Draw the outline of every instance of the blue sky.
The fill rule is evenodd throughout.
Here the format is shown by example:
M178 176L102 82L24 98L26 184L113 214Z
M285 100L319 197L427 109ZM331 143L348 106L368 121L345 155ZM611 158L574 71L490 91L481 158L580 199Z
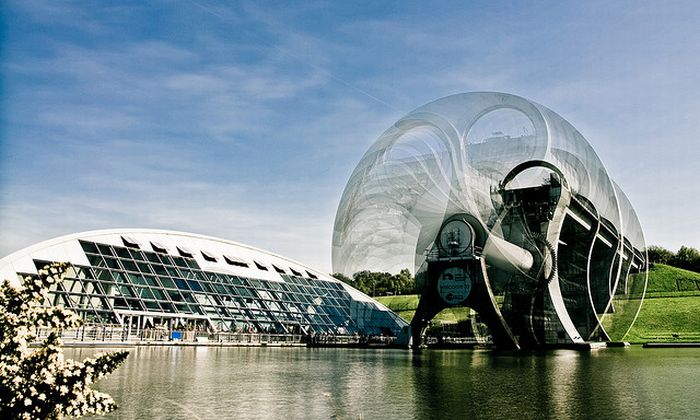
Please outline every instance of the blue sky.
M218 2L208 1L69 2L25 0L5 2L2 10L0 164L0 256L52 237L84 230L120 227L147 227L182 230L222 237L267 249L329 271L332 227L336 209L347 178L367 148L389 126L407 112L431 100L454 93L489 90L514 93L548 106L570 121L591 142L611 174L629 196L645 229L647 242L675 250L682 244L700 247L698 160L700 156L700 9L695 1L651 2L460 2Z

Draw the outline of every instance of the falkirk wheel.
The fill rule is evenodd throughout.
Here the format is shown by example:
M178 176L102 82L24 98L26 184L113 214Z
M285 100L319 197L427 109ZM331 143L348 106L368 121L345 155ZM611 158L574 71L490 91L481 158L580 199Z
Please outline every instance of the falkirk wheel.
M648 266L643 233L635 211L618 185L612 180L591 145L568 121L544 106L511 94L480 92L453 95L431 102L409 113L394 124L369 148L351 175L339 205L334 226L332 255L334 271L350 275L364 269L393 272L413 266L421 296L410 328L414 347L420 347L428 322L443 309L459 306L472 308L484 336L500 349L527 349L590 342L619 341L624 338L639 313L646 288Z

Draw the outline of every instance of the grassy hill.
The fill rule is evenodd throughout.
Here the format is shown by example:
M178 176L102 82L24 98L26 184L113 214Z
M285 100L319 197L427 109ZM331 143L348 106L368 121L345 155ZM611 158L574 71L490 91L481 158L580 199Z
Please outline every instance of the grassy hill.
M661 264L657 264L649 270L649 278L646 297L636 323L624 340L637 343L652 341L700 341L700 273L685 270ZM382 303L410 322L413 317L419 299L418 295L376 297ZM466 319L469 313L469 308L453 308L442 311L433 322L451 323Z
M655 264L649 271L649 276L647 290L648 296L657 296L664 295L669 292L673 292L673 296L685 294L695 294L700 295L700 273L686 270L662 264Z
M625 339L631 342L666 341L672 342L679 341L700 341L700 273L685 270L661 264L657 264L649 270L649 278L646 297L639 315L635 324Z
M380 302L391 309L409 322L412 320L419 301L419 295L412 295L383 296L375 298ZM462 307L450 308L444 310L435 317L433 323L456 323L462 320L466 320L471 309Z

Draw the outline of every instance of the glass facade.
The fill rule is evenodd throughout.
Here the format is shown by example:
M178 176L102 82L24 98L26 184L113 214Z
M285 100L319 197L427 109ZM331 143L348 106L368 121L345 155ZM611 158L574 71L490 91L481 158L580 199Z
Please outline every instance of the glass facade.
M138 240L138 235L121 235L123 246L86 239L77 239L80 249L89 264L73 263L64 281L50 289L48 305L62 305L75 311L89 324L121 324L139 322L141 328L164 326L173 329L192 329L219 332L266 332L280 334L378 335L395 336L407 325L405 321L373 300L337 280L297 268L285 267L282 260L272 263L262 261L263 257L249 261L230 255L221 255L205 250L200 251L193 245L166 246L157 241ZM244 267L250 271L264 273L275 272L276 278L260 278L250 275L245 276L208 268L203 268L195 257L199 252L203 262L217 263L222 262L234 268ZM32 258L36 270L53 261L70 261L66 258ZM167 253L168 249L174 250L178 255Z

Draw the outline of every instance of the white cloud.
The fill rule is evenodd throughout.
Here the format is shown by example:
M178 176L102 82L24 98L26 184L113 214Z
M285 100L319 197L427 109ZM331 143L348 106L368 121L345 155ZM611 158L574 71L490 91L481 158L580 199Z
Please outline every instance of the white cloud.
M328 269L333 215L348 176L370 143L404 113L440 96L470 90L510 91L537 101L567 117L591 142L636 207L652 243L694 243L700 227L679 228L674 220L690 220L699 204L695 179L699 102L692 94L700 79L700 40L692 24L698 14L671 7L609 8L606 17L568 6L499 10L500 6L398 5L391 14L335 16L333 5L311 2L274 10L253 3L213 5L200 0L177 4L157 2L123 7L44 2L12 3L11 8L31 31L21 34L11 21L7 25L9 47L2 63L7 89L6 130L0 162L4 200L0 200L0 231L4 234L3 253L56 235L95 228L141 226L194 231L252 244ZM616 27L609 24L624 15Z

